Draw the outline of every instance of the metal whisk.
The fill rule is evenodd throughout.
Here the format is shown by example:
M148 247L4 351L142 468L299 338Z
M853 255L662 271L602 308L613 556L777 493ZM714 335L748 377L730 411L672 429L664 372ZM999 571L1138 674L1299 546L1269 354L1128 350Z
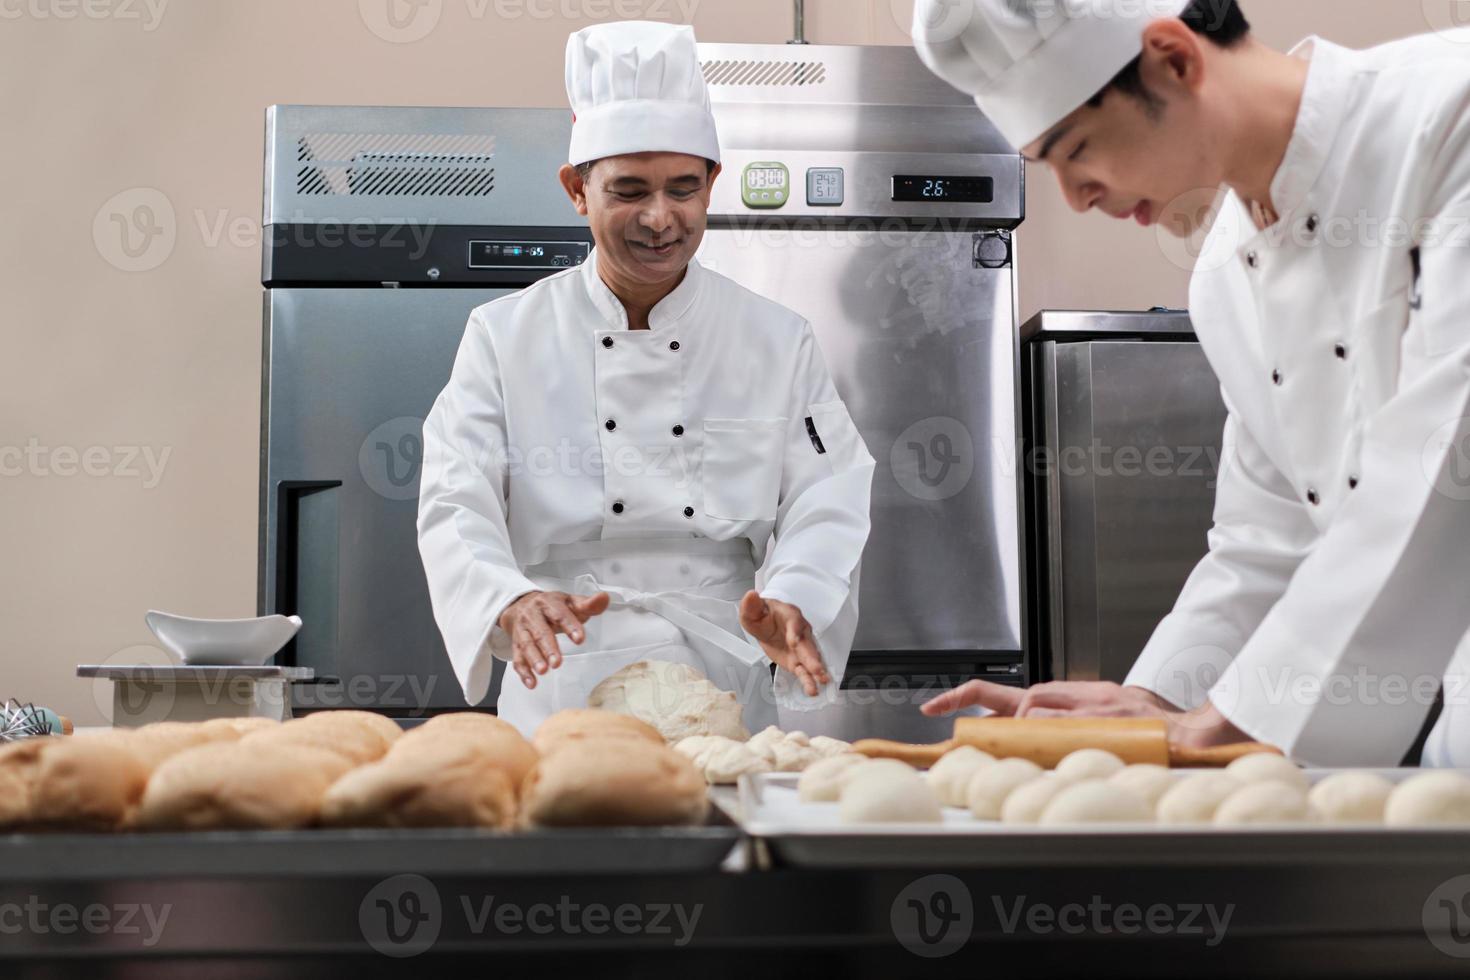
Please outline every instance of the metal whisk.
M14 699L8 699L0 710L0 743L4 743L32 737L51 735L56 733L53 724L44 709L38 709L31 703L22 704Z

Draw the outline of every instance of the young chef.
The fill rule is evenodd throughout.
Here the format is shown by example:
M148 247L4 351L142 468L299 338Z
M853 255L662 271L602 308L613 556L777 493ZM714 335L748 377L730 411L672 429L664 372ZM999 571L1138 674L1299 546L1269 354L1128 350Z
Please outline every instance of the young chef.
M1368 51L1348 50L1312 36L1284 55L1255 40L1234 0L919 0L915 18L916 48L933 70L967 92L1027 157L1051 166L1070 205L1187 236L1199 226L1217 187L1225 194L1193 275L1189 304L1200 341L1220 380L1230 413L1209 549L1122 685L1055 682L1017 693L975 681L925 705L931 715L974 704L1025 715L1162 715L1180 742L1206 744L1252 738L1275 744L1298 760L1321 765L1395 765L1416 738L1443 676L1444 712L1425 749L1426 764L1470 765L1469 656L1452 656L1470 624L1470 153L1470 34L1415 37Z
M473 705L487 696L494 656L511 662L497 710L527 735L556 709L582 706L597 682L641 658L686 662L740 698L751 731L777 722L776 704L796 710L819 706L843 672L855 627L859 559L867 537L872 461L829 376L810 326L801 317L700 266L696 259L720 157L715 124L690 27L621 21L591 27L570 36L565 77L575 121L562 184L590 227L596 246L586 263L472 311L451 377L427 418L417 531L435 615L466 697Z

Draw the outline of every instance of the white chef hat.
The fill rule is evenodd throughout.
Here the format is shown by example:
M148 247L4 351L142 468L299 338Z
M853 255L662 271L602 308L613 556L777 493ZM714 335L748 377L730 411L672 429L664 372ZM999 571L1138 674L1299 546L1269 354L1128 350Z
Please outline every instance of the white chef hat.
M1141 54L1143 28L1156 19L1179 16L1191 0L917 0L912 32L918 55L932 71L959 89L973 95L978 106L1012 144L1019 148L1031 143L1105 87L1115 75Z
M570 35L566 55L566 87L574 115L569 161L574 165L616 155L658 151L684 153L719 162L718 136L692 27L637 20L597 24Z

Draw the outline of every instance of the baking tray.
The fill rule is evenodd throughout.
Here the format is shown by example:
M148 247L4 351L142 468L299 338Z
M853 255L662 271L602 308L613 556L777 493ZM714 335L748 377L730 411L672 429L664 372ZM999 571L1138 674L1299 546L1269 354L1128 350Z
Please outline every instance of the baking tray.
M942 823L843 824L836 803L803 803L796 798L797 773L764 773L742 776L736 793L715 794L712 799L754 840L770 865L815 868L921 868L1238 866L1242 864L1355 864L1367 856L1414 862L1470 862L1470 828L1387 828L1368 825L1290 824L1222 828L1142 823L1045 827L978 820L962 809L945 807ZM1398 782L1423 769L1370 770ZM1337 770L1306 770L1314 782Z
M607 828L500 831L472 829L385 829L88 834L42 833L0 835L0 881L92 881L134 878L279 876L284 870L294 876L338 877L345 873L380 875L415 873L423 875L563 875L692 873L719 869L744 838L717 810L709 824L692 827Z

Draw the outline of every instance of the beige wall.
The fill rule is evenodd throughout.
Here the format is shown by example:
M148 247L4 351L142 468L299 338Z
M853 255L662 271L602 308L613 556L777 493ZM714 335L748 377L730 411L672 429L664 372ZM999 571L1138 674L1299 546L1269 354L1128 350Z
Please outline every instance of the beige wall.
M0 695L34 699L93 724L103 718L95 690L73 677L75 664L144 656L152 642L141 616L150 607L203 616L246 616L254 613L260 326L259 231L263 108L273 102L560 106L562 49L567 32L616 12L691 21L706 41L784 41L790 33L788 0L425 0L441 12L433 30L413 43L391 43L369 29L371 0L0 0L0 175L6 228L0 236L0 296L5 339L0 378ZM1044 307L1128 308L1184 302L1186 273L1165 260L1150 232L1067 213L1047 174L1032 173L1022 251L1022 314ZM1345 43L1364 44L1426 29L1420 0L1246 0L1265 39L1283 45L1313 30ZM809 0L808 39L821 43L903 43L909 0ZM135 259L122 250L113 214L134 214L147 203L164 234Z

